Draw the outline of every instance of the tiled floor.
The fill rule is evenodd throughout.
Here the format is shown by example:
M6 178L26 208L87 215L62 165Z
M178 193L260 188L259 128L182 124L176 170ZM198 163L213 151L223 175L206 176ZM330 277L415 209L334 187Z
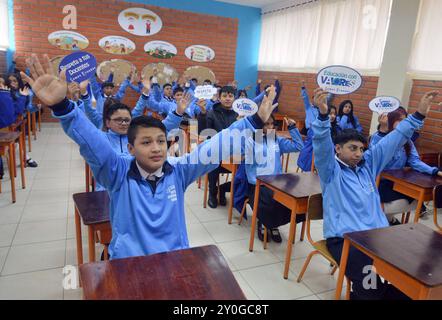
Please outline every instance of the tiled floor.
M11 205L9 174L5 175L0 196L0 299L82 299L81 289L73 290L63 290L63 267L76 264L76 249L72 194L84 191L84 163L75 144L65 136L58 124L44 124L37 141L33 141L31 157L38 162L39 168L26 168L26 190L17 190L17 202ZM250 219L240 226L236 223L239 216L235 210L233 225L227 225L227 208L202 209L202 192L194 183L186 192L186 218L191 246L215 244L220 248L244 293L250 299L333 299L336 276L329 276L330 266L321 256L314 257L301 283L295 281L311 248L307 241L302 242L296 241L288 280L284 280L282 276L288 230L288 226L282 227L283 244L270 243L266 251L257 239L253 253L248 252L248 243L250 228ZM313 237L319 239L322 235L322 223L315 223L312 230ZM84 254L87 258L87 233L83 231ZM290 172L295 170L296 155L291 155ZM432 227L432 218L427 217L420 221ZM101 248L97 248L97 259L101 252ZM21 186L18 178L16 183Z

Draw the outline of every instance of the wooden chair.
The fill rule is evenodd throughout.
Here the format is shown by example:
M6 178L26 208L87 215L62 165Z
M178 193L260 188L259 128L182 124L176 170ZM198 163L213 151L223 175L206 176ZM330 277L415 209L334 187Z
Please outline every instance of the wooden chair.
M321 193L316 195L310 196L308 203L307 210L306 218L307 230L307 238L315 250L311 252L308 256L298 277L297 282L301 282L303 276L310 262L312 257L317 254L321 255L333 265L333 269L330 275L333 275L336 271L339 266L338 262L332 256L327 247L325 239L318 241L314 241L311 236L311 221L323 220L323 199ZM350 280L346 277L347 283L347 287L346 298L348 301L350 297L351 285Z
M32 144L31 140L32 130L31 119L32 117L30 112L28 110L26 113L26 127L25 136L27 130L28 140L28 152L31 152L32 150Z
M438 224L438 217L437 219L438 213L438 209L441 208L442 208L442 185L437 185L439 186L434 187L433 192L433 196L434 218L433 216L435 226L440 230L438 231L442 231L442 227Z

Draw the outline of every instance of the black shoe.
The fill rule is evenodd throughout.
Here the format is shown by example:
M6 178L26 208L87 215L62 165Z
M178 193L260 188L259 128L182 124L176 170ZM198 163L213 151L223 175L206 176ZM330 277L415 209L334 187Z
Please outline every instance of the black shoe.
M30 159L27 160L27 165L28 167L32 167L33 168L38 167L38 165L34 160Z
M226 206L227 202L225 195L225 193L221 193L220 195L219 204L222 206Z
M209 195L208 203L209 207L214 209L217 208L218 205L216 197L210 197Z
M280 234L278 228L274 228L270 230L271 237L273 241L277 243L281 243L282 241L281 235Z
M390 226L401 225L401 222L397 219L393 217L393 219L389 221L389 224Z
M258 223L258 236L259 240L263 242L264 240L264 228L262 224L260 223ZM268 242L270 240L269 236L268 238Z

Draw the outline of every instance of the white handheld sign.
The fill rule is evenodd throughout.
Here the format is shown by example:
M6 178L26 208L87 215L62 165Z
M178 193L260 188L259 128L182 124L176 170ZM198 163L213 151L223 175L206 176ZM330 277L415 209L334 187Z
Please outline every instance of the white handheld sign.
M317 75L317 82L320 87L321 88L326 91L338 95L343 95L352 93L358 90L362 85L362 77L359 72L351 68L337 65L334 65L321 69Z
M239 114L241 116L250 116L255 114L258 110L258 105L253 101L249 99L244 98L242 99L238 99L234 101L233 106L233 110Z
M400 107L400 100L395 97L389 96L380 96L376 97L370 101L369 106L370 110L379 114L388 113L394 111Z
M194 92L194 96L199 99L210 99L217 93L217 89L214 87L210 85L205 85L207 86L198 86L196 87Z

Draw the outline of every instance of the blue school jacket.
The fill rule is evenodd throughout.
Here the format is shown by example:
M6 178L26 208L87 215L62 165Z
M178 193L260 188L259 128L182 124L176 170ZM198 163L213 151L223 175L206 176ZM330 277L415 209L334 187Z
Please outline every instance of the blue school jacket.
M304 172L310 172L311 170L313 154L313 146L312 142L313 136L313 132L310 128L307 132L307 135L305 140L303 149L301 150L299 156L298 155L297 166Z
M356 126L352 126L354 125L352 123L348 121L348 117L347 115L343 115L341 119L338 115L336 122L337 120L339 127L342 129L340 130L350 129L354 129L358 131L358 132L362 132L363 129L361 125L360 124L358 117L354 116L354 121L355 119Z
M149 104L150 109L160 114L167 114L176 110L177 108L177 104L175 100L173 98L169 97L162 96L161 99L158 99L158 93L159 87L160 86L157 85L153 86L153 92L149 96L148 104Z
M410 139L414 131L422 127L424 117L420 113L415 113L399 124L396 129L363 154L363 160L354 170L336 158L330 132L330 121L328 116L319 115L317 120L311 125L314 133L313 142L315 165L319 174L323 197L324 218L323 229L325 238L342 237L345 233L387 227L389 224L381 207L380 198L375 181L377 176L382 172L398 150Z
M9 126L15 122L16 118L16 107L14 106L14 102L11 96L11 95L10 91L4 90L0 90L0 128L4 128Z
M283 172L281 162L281 155L285 153L289 153L302 150L304 144L301 135L295 126L291 126L289 130L292 140L280 137L276 137L276 140L264 138L259 142L253 137L247 137L246 148L245 168L247 179L249 183L255 185L257 176L281 174ZM253 157L247 156L249 155L253 155Z
M305 125L305 126L308 130L311 126L312 122L314 122L318 116L319 113L317 107L310 103L310 100L307 91L305 87L301 87L301 93L303 101L306 114ZM327 104L330 104L333 98L334 97L332 93L328 93L327 98Z
M92 87L92 91L96 100L96 108L101 114L103 111L103 109L106 98L102 92L102 88L101 87L98 83L95 77L91 77L90 82L90 83ZM124 98L126 91L127 87L130 85L130 81L126 78L121 84L118 91L116 95L112 96L112 98L114 98L120 101Z
M106 187L110 196L110 217L112 229L112 239L108 249L112 259L148 255L156 253L188 248L189 244L187 235L184 208L184 193L187 187L199 177L219 167L219 159L210 163L201 163L203 157L197 155L210 155L214 152L222 155L222 159L229 159L232 151L229 146L230 130L235 129L241 130L248 129L262 128L263 122L256 116L238 121L227 129L201 144L191 153L179 158L170 158L164 163L163 170L164 174L157 183L155 191L150 184L141 177L134 159L118 155L111 147L107 139L102 134L97 134L98 130L79 109L74 109L67 99L52 108L54 116L59 119L64 130L80 147L80 152L90 166L98 182Z
M397 150L390 162L386 165L385 170L394 169L401 169L409 165L413 170L424 173L432 175L436 175L439 171L438 167L432 167L421 161L418 153L411 139L407 142L411 145L410 154L407 158L406 152L404 147ZM372 137L370 143L370 149L382 140L386 135L386 134L380 132L376 132Z

